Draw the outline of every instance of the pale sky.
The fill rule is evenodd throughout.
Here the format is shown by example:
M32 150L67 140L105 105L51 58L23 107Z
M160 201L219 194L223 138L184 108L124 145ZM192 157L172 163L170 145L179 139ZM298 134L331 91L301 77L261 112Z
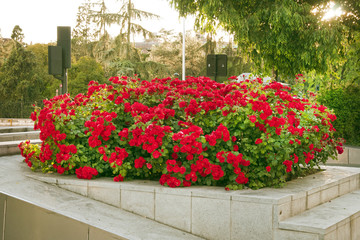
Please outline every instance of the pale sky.
M25 36L24 42L29 43L43 43L56 42L57 36L57 26L69 26L73 29L76 24L76 16L79 5L85 0L0 0L0 35L5 38L10 38L15 25L19 25L22 29ZM141 23L141 25L152 32L156 32L163 28L167 30L173 29L177 32L181 32L183 27L182 23L177 12L171 8L168 0L132 0L136 8L156 14L160 16L160 20L147 20ZM121 2L114 0L105 0L105 3L110 11L115 12L119 10ZM186 19L186 30L192 30L194 21L193 18ZM119 26L114 26L109 30L110 34L115 35L120 32Z

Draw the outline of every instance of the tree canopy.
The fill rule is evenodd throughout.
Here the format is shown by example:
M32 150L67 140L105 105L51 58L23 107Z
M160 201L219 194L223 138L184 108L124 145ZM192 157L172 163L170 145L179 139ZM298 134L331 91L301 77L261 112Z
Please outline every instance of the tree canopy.
M228 0L216 1L218 0L171 0L174 7L178 9L181 15L196 14L196 21L197 27L210 31L214 29L213 25L219 25L234 35L236 40L243 52L248 52L250 56L258 66L262 66L269 70L278 70L281 75L286 76L294 76L294 74L306 71L315 70L318 72L325 72L327 69L327 63L330 59L335 58L342 54L341 43L343 39L344 25L339 21L324 22L320 20L325 11L315 11L315 9L324 9L330 1L310 0L295 1L291 0L246 0L242 1ZM358 10L358 3L352 0L354 12ZM346 0L341 0L342 4L350 7Z

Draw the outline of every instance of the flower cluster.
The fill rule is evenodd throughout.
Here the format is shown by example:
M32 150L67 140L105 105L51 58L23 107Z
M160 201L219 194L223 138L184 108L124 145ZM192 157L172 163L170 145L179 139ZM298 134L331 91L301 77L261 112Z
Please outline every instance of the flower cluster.
M92 179L93 176L97 176L98 175L98 171L94 168L89 167L87 166L83 166L85 167L81 167L77 168L75 172L78 178L81 179Z

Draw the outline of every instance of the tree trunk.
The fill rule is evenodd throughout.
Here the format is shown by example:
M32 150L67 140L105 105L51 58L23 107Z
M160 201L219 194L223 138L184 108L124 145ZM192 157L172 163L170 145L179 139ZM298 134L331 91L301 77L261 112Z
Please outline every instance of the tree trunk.
M126 55L127 59L130 59L130 39L131 23L131 0L128 0L128 22L127 39L127 51Z

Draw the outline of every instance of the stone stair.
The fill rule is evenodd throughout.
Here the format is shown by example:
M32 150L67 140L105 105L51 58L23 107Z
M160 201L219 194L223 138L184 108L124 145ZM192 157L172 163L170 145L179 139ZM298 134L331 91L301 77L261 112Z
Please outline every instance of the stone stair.
M39 131L35 131L34 132L33 127L20 126L16 126L12 127L0 127L0 156L7 156L9 155L20 154L20 151L18 147L19 143L23 141L30 140L32 141L30 142L36 144L41 143L41 142L39 138Z
M334 239L355 240L360 239L360 191L357 190L336 198L329 201L295 216L280 222L279 225L279 229L277 239L295 239L294 236L298 239L325 239L323 240Z

